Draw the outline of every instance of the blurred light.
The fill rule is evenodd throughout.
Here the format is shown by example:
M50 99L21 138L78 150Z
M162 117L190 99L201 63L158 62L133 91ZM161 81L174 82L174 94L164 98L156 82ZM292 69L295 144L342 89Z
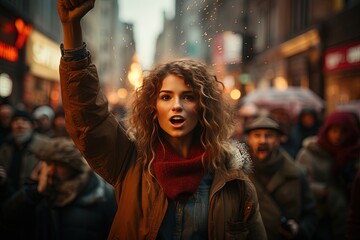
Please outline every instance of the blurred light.
M16 19L15 24L16 30L17 28L18 36L15 45L18 49L21 49L23 46L26 40L32 29L33 28L29 25L26 25L22 19L20 18L18 19Z
M242 74L239 76L239 79L242 84L247 84L251 82L250 74L244 74L246 73Z
M0 96L3 97L7 97L11 95L12 91L13 82L12 81L9 75L5 73L1 73L3 74L0 74Z
M128 79L131 85L133 85L135 89L139 88L142 84L142 70L140 64L137 62L133 62L130 67L130 70L128 75Z
M128 93L127 89L123 88L119 88L121 89L118 89L117 94L120 99L125 99L127 97Z
M14 62L16 62L18 59L18 50L17 48L6 44L2 42L0 42L0 58L2 58L9 61Z
M233 76L229 75L228 75L224 77L223 82L224 85L226 89L232 89L235 85L235 80Z
M240 98L241 97L241 93L240 90L236 89L233 89L230 93L230 97L234 100L236 100Z
M60 94L58 90L52 90L50 96L52 102L59 102L60 98Z
M112 105L116 105L118 102L118 97L116 93L114 92L110 92L107 97L110 104Z
M280 51L283 56L291 56L304 51L311 47L316 45L320 42L320 38L317 30L312 29L307 32L300 35L280 45Z
M280 90L284 90L288 88L288 84L286 79L284 77L278 76L280 77L276 77L274 81L274 86L275 88Z

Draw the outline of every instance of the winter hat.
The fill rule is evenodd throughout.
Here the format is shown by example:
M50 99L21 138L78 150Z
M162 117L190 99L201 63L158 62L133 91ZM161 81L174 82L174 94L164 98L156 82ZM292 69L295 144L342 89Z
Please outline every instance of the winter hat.
M17 118L21 118L20 117L25 119L33 124L34 122L34 120L30 113L26 111L22 110L16 110L13 115L11 119L11 123L12 122Z
M277 131L278 133L282 133L279 123L273 119L269 117L265 116L261 116L256 118L245 126L245 133L248 133L253 130L260 129L271 129Z
M55 112L54 114L54 118L61 117L65 117L65 115L63 107L58 107Z
M84 159L80 152L76 147L72 140L64 137L54 138L50 139L49 143L41 148L36 154L39 159L46 162L59 162L64 163L77 170L81 172L84 172L90 169L89 165L87 163Z
M38 120L39 119L44 116L48 117L51 120L49 121L53 121L54 117L54 112L52 108L46 105L44 105L35 109L35 111L33 113L33 117Z

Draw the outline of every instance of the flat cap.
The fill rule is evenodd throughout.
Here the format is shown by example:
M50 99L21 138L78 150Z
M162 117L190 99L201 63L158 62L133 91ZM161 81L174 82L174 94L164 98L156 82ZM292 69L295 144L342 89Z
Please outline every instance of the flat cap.
M245 133L248 133L253 130L260 129L269 129L274 130L280 133L282 133L282 131L278 122L271 118L266 116L261 116L254 119L254 120L248 123L245 127Z

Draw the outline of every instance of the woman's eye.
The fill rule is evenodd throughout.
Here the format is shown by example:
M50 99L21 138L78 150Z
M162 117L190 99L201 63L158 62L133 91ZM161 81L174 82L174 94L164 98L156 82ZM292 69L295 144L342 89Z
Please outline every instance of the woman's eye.
M162 95L161 94L160 99L165 100L169 100L170 98L170 96L168 95Z
M185 95L184 98L185 100L189 100L190 101L195 99L196 98L192 95Z

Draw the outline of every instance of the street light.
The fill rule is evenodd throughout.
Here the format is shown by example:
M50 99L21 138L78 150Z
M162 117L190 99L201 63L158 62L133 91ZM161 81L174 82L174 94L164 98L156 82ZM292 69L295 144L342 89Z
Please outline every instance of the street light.
M135 89L139 88L142 84L142 70L140 64L137 62L133 62L130 67L130 70L128 75L128 79L131 85L133 85L134 89Z
M3 98L10 96L12 92L12 89L13 83L9 75L5 73L1 73L0 76L0 97L5 97Z

